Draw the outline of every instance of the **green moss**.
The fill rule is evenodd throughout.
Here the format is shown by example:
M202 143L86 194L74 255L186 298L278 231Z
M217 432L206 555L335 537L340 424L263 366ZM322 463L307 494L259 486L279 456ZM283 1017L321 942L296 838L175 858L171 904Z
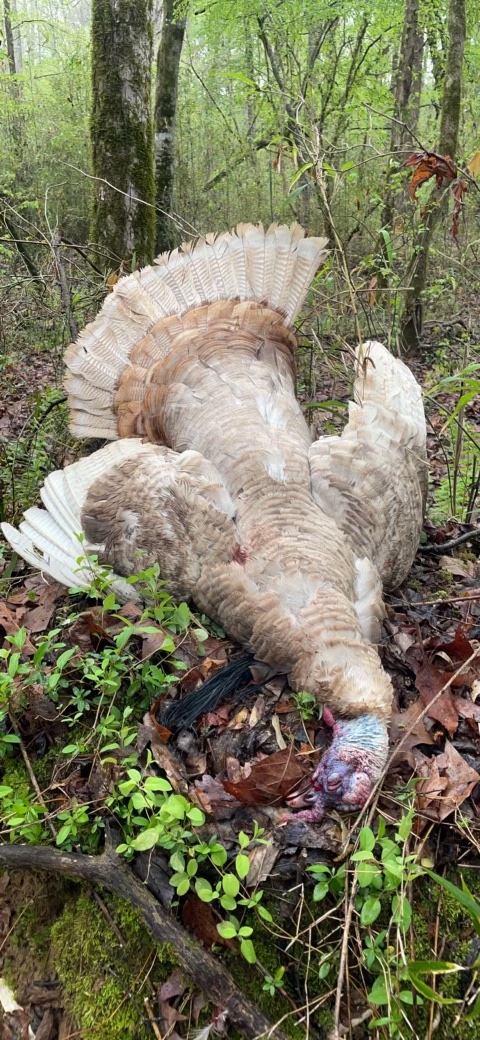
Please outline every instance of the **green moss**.
M144 1016L143 999L150 994L144 987L144 981L155 954L157 958L155 968L150 977L154 985L170 975L175 966L173 951L166 945L158 947L153 943L139 915L120 899L108 897L108 907L125 942L123 947L114 931L109 929L104 917L92 899L85 893L69 904L51 930L54 962L66 996L68 1008L83 1035L88 1036L95 1034L105 1040L151 1040L151 1028Z

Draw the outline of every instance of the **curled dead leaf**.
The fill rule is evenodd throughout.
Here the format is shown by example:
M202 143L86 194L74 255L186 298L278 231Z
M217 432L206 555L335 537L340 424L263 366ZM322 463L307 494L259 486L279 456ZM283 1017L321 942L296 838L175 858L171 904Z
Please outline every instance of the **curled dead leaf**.
M442 821L464 802L480 779L479 774L463 759L451 742L446 740L444 752L430 760L418 751L414 751L417 773L421 778L416 788L417 809L425 816L438 822ZM423 822L419 819L420 828Z
M297 754L294 748L292 744L289 747L264 758L252 766L250 775L234 783L227 780L223 781L224 789L245 805L278 805L285 801L289 793L293 791L308 772L309 768L305 758Z

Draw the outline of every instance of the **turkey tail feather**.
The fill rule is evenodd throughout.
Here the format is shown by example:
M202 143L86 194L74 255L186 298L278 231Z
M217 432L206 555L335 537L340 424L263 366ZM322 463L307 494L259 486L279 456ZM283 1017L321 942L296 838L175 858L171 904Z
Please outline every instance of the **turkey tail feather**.
M104 547L93 545L83 538L81 513L90 487L100 477L114 466L131 457L154 451L155 447L133 439L125 439L109 446L67 467L62 471L56 471L48 475L41 490L41 497L45 508L32 507L26 511L18 530L6 522L0 525L4 536L14 550L32 566L67 586L87 588L92 584L93 568L87 557ZM135 598L135 591L121 578L112 572L110 586L122 601Z
M200 309L199 328L208 329L208 305L224 301L251 301L281 313L287 327L293 325L315 272L326 254L326 239L306 237L297 223L290 227L273 225L265 232L261 225L240 224L233 231L199 240L196 244L186 243L172 253L159 256L153 265L120 280L106 299L99 315L67 350L65 360L68 371L66 382L71 413L71 430L77 437L99 437L114 440L119 436L115 406L115 394L123 372L137 361L131 357L134 352L147 368L169 355L173 339L185 329L197 326L194 312Z

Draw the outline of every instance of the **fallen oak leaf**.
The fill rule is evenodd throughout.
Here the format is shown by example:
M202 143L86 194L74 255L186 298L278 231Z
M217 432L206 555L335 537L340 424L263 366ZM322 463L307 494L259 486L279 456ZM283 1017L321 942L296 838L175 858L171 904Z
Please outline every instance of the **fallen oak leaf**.
M412 661L412 667L415 673L415 684L423 703L428 709L427 713L430 718L440 722L451 736L455 733L458 725L458 715L450 689L443 689L451 678L450 674L439 670L426 659L421 665Z
M177 996L181 996L187 989L189 985L188 981L179 969L176 969L172 974L161 986L158 992L158 999L162 1001L170 1000Z
M156 763L165 773L174 791L188 797L188 785L186 773L182 762L163 741L157 730L157 725L150 713L146 713L142 723L138 726L137 749L141 752L150 743L152 755Z
M390 726L390 738L393 744L399 744L398 752L393 750L393 761L397 763L403 759L407 760L412 767L414 763L411 754L412 749L420 744L427 745L433 745L434 741L425 726L424 715L424 707L420 700L415 700L405 711L393 710Z
M21 627L18 623L11 610L7 606L3 600L0 604L0 629L4 630L5 635L16 635ZM26 656L32 656L36 651L36 647L27 636L22 646L22 654ZM8 644L8 648L11 649L11 644ZM2 641L1 632L0 634L0 641Z
M418 751L414 752L417 774L421 777L416 787L416 798L418 811L440 823L464 802L480 779L480 774L466 763L451 742L446 740L444 752L431 760Z
M294 748L292 744L288 747L264 758L252 766L249 776L242 779L235 783L227 780L222 781L226 791L232 795L244 805L278 805L285 801L289 793L294 790L309 771L309 767L305 759L297 754Z
M211 905L201 901L195 892L189 892L182 908L182 921L185 927L194 934L199 941L209 949L216 943L220 944L231 950L238 952L238 948L232 940L221 936L217 929L214 914Z

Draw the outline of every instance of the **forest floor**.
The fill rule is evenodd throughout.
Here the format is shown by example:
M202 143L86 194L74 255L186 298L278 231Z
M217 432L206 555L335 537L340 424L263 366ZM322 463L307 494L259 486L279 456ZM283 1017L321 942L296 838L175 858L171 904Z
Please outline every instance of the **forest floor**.
M335 900L335 887L312 896L305 868L325 864L333 876L359 839L356 820L334 814L315 827L296 820L284 823L285 799L299 785L329 742L328 731L310 704L300 702L279 678L260 688L254 685L199 720L195 730L170 738L157 722L158 703L133 716L142 763L148 746L158 773L207 816L196 836L207 843L215 833L231 859L239 852L239 832L252 833L253 819L262 830L261 840L248 845L249 866L245 884L250 897L261 889L274 918L255 922L254 935L257 962L249 991L275 1022L281 1017L289 1035L321 1040L329 1035L350 889ZM451 551L441 545L470 529L454 521L426 525L425 544L404 586L386 598L388 609L381 655L395 688L389 769L366 822L376 830L380 818L394 831L412 809L408 851L443 874L455 862L480 875L480 539L473 538ZM2 1017L1 1038L139 1040L148 1037L236 1036L213 1007L207 1014L204 1001L170 959L148 942L137 920L115 899L84 885L26 871L5 871L0 878L0 969L13 987L19 1006ZM28 801L25 791L34 782L55 835L82 805L107 818L105 801L120 763L118 756L107 762L88 750L62 754L73 730L38 682L24 689L19 673L9 717L19 742L3 760L1 783ZM23 507L33 502L44 474L81 454L67 435L57 361L46 351L18 351L0 369L0 472L3 518L18 520ZM42 669L52 674L58 654L51 632L61 630L62 648L75 648L73 662L113 650L119 632L139 618L137 605L110 610L41 579L6 551L0 581L0 644L11 650L9 639L24 627L27 636L20 650L26 675L43 640L51 640ZM385 1025L364 996L373 983L365 979L368 948L355 922L347 955L346 985L339 1012L345 1035L409 1038L457 1035L450 1007L411 998L411 1017L395 1017L390 1006ZM477 943L473 921L416 882L414 888L402 874L413 908L413 923L403 933L411 961L438 959L471 965ZM150 618L148 633L130 635L131 654L139 664L156 663L177 677L168 695L183 696L239 652L212 627L198 639L191 628L173 635L177 673L162 645L169 627ZM178 918L205 946L218 943L218 954L242 985L244 965L230 938L217 935L218 911L192 891L179 900ZM431 495L445 482L444 415L428 404ZM348 389L340 374L324 373L311 403L347 399ZM3 821L2 838L34 838L34 818L25 815L17 833ZM433 356L410 363L421 383L430 383ZM469 992L466 981L453 994L455 1013L464 1010ZM83 847L81 825L62 846L68 850ZM328 950L331 971L318 972L318 954ZM321 417L338 426L338 411L320 410ZM445 934L440 909L449 916L451 935ZM480 1038L480 1026L473 1024L465 1035ZM473 401L468 418L480 425ZM380 1021L372 1033L372 1014Z

